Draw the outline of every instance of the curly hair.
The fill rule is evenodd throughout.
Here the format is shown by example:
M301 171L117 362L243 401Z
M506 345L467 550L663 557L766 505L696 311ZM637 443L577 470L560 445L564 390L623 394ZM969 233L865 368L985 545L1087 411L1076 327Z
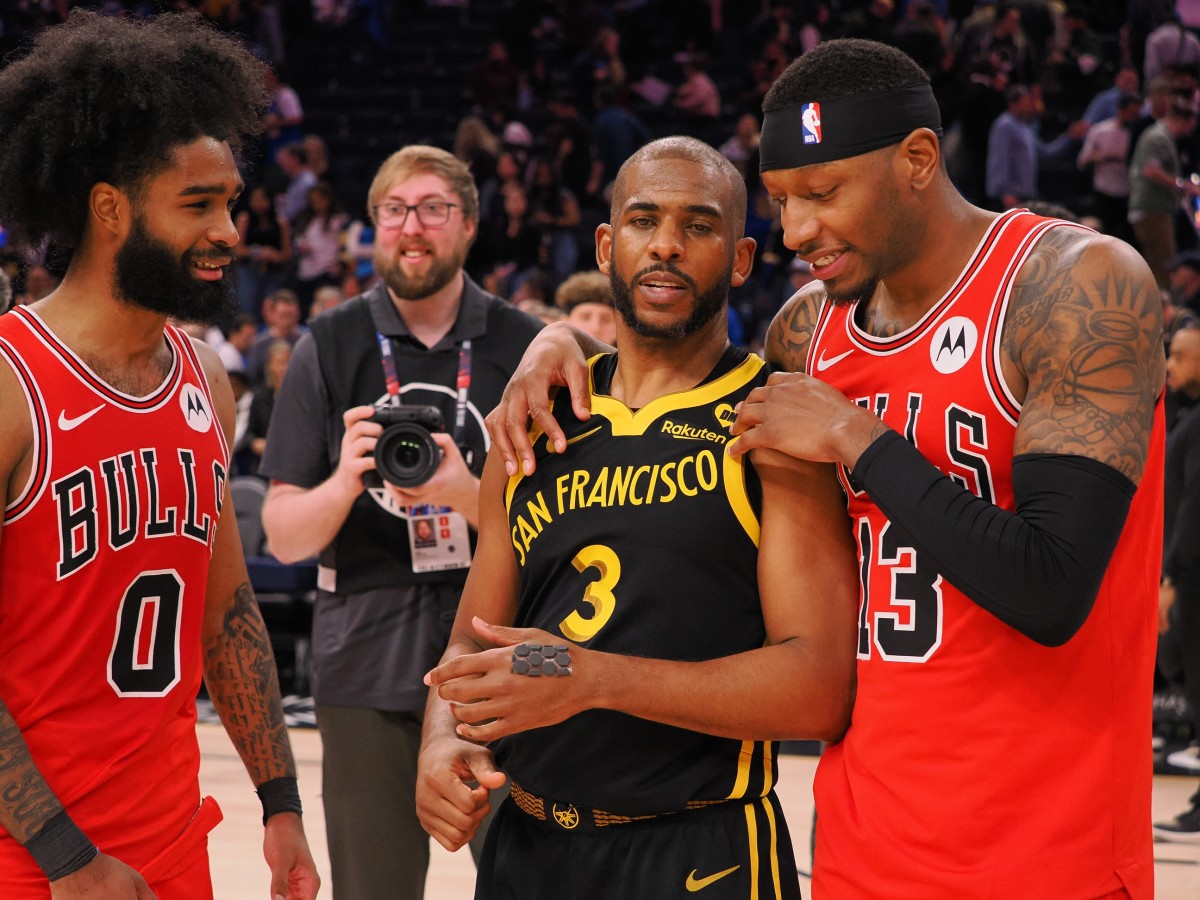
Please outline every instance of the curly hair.
M265 79L266 67L244 47L209 27L197 14L167 14L147 23L75 10L65 23L42 31L30 55L0 71L0 217L16 242L35 245L47 238L65 247L76 247L84 236L89 192L97 182L108 182L136 196L146 179L169 166L173 149L204 136L227 142L237 153L243 137L259 133L270 98Z
M929 83L929 77L913 60L901 51L891 46L863 39L838 39L822 43L792 62L776 80L763 99L762 106L764 112L815 100L830 100L840 97L899 89Z

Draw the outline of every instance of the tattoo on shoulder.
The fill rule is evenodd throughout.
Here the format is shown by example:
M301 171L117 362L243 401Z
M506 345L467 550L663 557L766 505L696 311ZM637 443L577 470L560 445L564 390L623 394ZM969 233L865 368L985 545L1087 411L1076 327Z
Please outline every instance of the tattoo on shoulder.
M221 632L205 649L206 682L215 707L256 784L286 774L294 774L294 766L280 700L277 673L269 638L251 586L245 582L236 590L233 601L225 613Z
M826 295L822 287L817 286L803 290L788 300L773 320L768 331L765 349L766 358L774 369L783 371L804 372L808 351Z
M1026 262L1014 287L1001 344L1002 353L1024 374L1029 388L1019 425L1016 452L1043 452L1085 455L1111 466L1137 482L1145 465L1154 408L1163 385L1161 304L1155 283L1144 266L1127 265L1097 244L1097 238L1068 228L1056 228L1045 234Z

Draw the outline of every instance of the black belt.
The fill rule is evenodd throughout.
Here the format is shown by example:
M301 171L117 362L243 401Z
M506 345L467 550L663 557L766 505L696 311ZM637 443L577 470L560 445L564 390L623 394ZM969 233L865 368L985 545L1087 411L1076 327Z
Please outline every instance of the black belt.
M511 799L518 809L537 820L565 831L578 831L593 832L610 827L663 818L679 814L675 812L634 816L622 815L591 808L581 808L577 805L566 801L544 798L526 791L513 781L511 785ZM722 804L726 800L700 800L687 802L684 812Z

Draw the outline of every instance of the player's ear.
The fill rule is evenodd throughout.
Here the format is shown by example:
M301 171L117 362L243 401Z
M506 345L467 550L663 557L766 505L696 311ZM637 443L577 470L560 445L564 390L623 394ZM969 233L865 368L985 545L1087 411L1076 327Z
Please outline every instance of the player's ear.
M606 275L610 274L609 262L611 258L612 242L612 228L610 224L604 223L597 227L595 235L596 259L599 271Z
M89 212L93 227L102 229L113 237L122 241L128 231L132 215L132 206L129 196L121 189L107 182L98 182L93 185L89 195Z
M731 284L736 287L741 286L749 278L753 265L753 261L756 248L756 242L753 238L745 237L740 239L735 243L734 262L731 278Z
M902 169L904 178L914 190L923 190L933 182L939 168L941 156L940 142L936 134L928 128L919 128L910 133L899 145L897 159Z

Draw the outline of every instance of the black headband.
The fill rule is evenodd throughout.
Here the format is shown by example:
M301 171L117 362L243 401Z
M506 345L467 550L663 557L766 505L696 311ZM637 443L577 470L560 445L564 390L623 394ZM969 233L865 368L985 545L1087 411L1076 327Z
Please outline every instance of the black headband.
M761 171L793 168L852 157L900 142L917 128L929 128L942 136L940 112L930 85L921 84L901 89L852 95L785 106L765 113L759 146Z

